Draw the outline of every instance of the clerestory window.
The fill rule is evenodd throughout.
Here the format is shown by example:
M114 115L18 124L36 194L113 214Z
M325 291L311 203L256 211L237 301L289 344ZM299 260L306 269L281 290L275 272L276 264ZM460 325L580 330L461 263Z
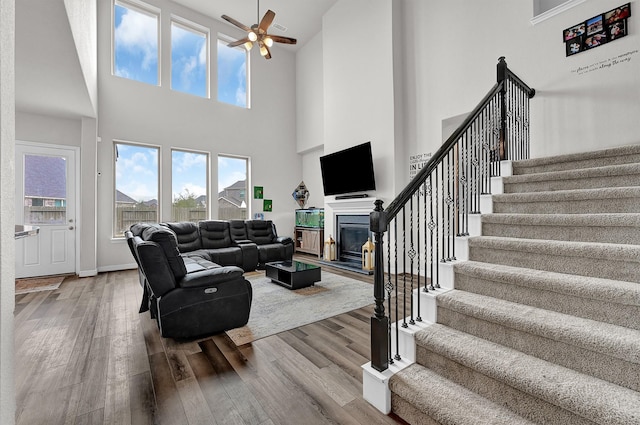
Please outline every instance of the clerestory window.
M217 46L217 97L218 101L245 108L250 108L249 96L248 69L249 57L248 52L243 46L235 47L228 47L227 44L233 40L223 35L219 35Z
M159 24L160 10L137 0L114 0L113 56L113 75L159 86Z
M209 35L208 30L193 23L177 18L173 18L171 26L171 89L182 92L202 97L209 98L209 86L208 82L209 68Z

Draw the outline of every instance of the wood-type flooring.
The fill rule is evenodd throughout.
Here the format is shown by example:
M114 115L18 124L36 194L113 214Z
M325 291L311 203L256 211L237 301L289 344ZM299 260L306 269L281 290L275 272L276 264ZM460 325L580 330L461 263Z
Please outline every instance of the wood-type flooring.
M138 314L141 291L136 270L103 273L89 278L68 277L57 290L17 295L15 313L15 367L16 425L91 424L165 424L169 425L222 424L360 424L365 425L403 423L400 419L383 415L362 398L362 365L369 360L369 322L374 308L370 306L237 347L224 333L196 341L179 341L161 338L155 322L146 313ZM372 277L331 269L335 273L370 282Z

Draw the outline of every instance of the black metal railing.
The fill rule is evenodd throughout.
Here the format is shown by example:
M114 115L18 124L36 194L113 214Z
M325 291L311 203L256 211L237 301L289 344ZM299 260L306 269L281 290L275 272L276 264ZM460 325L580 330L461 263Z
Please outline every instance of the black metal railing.
M500 161L525 159L529 157L529 100L536 92L509 70L503 56L497 66L497 82L477 106L423 167L402 192L383 210L381 199L375 202L375 209L370 215L370 230L374 233L375 246L374 296L375 300L374 315L371 319L371 366L378 371L386 370L389 364L400 359L398 329L420 321L420 296L416 297L415 306L413 292L417 289L427 292L439 287L439 264L456 260L456 236L469 235L469 214L480 214L480 195L491 193L491 177L500 176ZM392 322L396 322L395 347L392 347ZM387 247L385 252L384 239L387 233ZM387 312L384 304L387 300Z

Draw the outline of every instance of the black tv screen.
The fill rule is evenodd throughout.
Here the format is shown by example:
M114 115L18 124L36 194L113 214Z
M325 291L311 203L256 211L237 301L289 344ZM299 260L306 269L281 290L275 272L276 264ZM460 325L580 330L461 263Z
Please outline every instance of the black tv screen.
M373 190L376 188L371 147L371 143L367 142L362 144L340 151L320 157L320 161L324 192L325 196L335 195Z

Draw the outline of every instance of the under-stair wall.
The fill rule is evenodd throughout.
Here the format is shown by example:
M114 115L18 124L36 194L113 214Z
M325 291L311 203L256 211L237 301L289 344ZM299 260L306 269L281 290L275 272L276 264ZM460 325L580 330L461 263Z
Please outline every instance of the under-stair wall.
M411 424L640 424L640 145L586 153L513 162L513 176L502 178L503 194L493 196L492 213L481 216L481 236L468 237L468 261L458 261L452 267L454 290L433 291L429 295L438 309L432 324L425 323L413 332L415 362L389 378L391 411Z

